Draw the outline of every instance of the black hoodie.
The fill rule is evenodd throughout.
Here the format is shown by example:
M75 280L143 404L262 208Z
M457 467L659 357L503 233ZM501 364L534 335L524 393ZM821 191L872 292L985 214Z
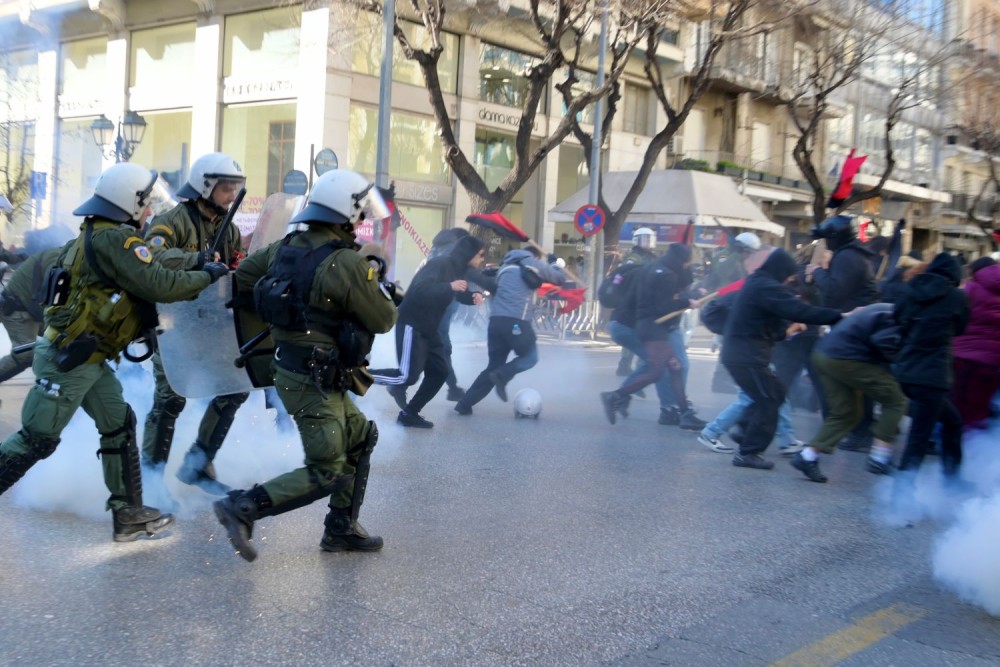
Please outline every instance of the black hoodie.
M963 332L969 320L969 307L965 293L958 288L962 273L961 265L948 253L940 253L932 261L925 272L904 285L895 303L894 317L902 328L902 346L893 372L901 383L948 389L953 381L951 341L953 337Z
M787 326L792 322L808 324L833 324L841 319L841 313L834 309L809 305L798 299L790 286L786 285L787 279L796 273L797 265L793 257L783 250L775 248L760 268L749 276L736 298L726 324L721 360L726 366L767 366L770 362L774 343L784 338Z
M429 259L426 265L417 272L399 309L398 322L411 326L425 336L435 336L444 312L454 299L471 306L473 291L455 293L451 289L450 283L456 280L465 279L469 261L483 248L483 242L470 235L457 239L448 254Z
M828 270L818 269L813 273L813 279L819 287L823 305L846 312L860 306L865 306L879 301L879 294L872 265L876 255L859 241L855 239L836 249L833 254Z

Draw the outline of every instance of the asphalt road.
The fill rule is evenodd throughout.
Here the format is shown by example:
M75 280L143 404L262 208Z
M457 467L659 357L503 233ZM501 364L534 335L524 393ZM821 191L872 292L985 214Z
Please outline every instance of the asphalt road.
M235 556L210 510L210 497L176 483L171 474L195 433L201 406L192 401L181 418L166 485L179 504L177 526L162 538L114 545L92 428L83 416L65 434L60 449L0 499L0 659L4 665L769 665L995 665L1000 663L1000 620L941 585L933 570L934 553L958 508L946 506L909 526L883 518L887 482L864 471L862 454L840 452L822 462L830 484L811 484L774 452L777 468L768 472L740 469L697 443L693 434L656 424L657 406L652 399L634 401L630 417L611 427L603 416L596 394L614 387L618 349L585 341L542 342L540 364L509 388L535 387L545 399L539 420L514 420L511 407L491 395L468 417L457 416L441 395L423 413L437 424L430 432L396 426L395 407L380 387L358 402L381 427L362 522L387 542L378 554L327 554L318 549L325 509L322 503L258 522L255 535L261 557L249 564ZM277 433L258 393L240 410L238 423L216 462L222 480L245 486L299 464L296 437ZM689 393L704 417L712 417L731 397L709 393L713 356L696 337ZM19 405L31 379L24 375L0 386L0 435L18 429ZM462 343L457 353L461 382L467 386L486 357L482 343ZM127 384L141 421L148 407L151 379L141 373ZM818 425L814 414L795 413L800 437L806 439ZM147 479L147 502L162 502L164 489Z

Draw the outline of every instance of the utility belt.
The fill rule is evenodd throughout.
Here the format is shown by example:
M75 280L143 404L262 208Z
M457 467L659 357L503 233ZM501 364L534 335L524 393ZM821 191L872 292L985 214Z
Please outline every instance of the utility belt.
M335 348L309 347L280 343L275 352L275 364L288 371L309 375L315 387L325 397L324 391L333 391L344 392L353 388L352 369L344 367L339 360L339 353Z
M5 294L0 294L0 312L5 316L9 316L18 311L27 311L27 309L22 301L16 296L4 293Z
M68 372L83 364L98 364L104 362L108 357L105 353L96 351L100 340L94 335L83 334L64 346L60 346L67 334L48 325L43 333L43 337L54 345L57 349L54 360L59 370L63 372Z

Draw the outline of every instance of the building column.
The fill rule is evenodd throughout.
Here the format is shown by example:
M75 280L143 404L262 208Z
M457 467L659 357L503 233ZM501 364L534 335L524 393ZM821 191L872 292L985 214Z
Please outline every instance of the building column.
M35 203L35 207L32 212L33 228L48 227L51 223L52 207L56 185L54 169L56 154L58 67L58 50L55 44L47 46L38 53L38 99L37 118L35 124L34 161L33 171L46 174L46 196Z
M191 141L186 164L182 165L184 178L191 162L204 154L216 151L219 145L218 129L219 125L221 78L222 29L223 19L215 15L199 17L195 38L195 61L197 65L191 74L193 87L198 91L192 105L192 118Z
M124 34L109 35L107 50L105 84L103 98L103 112L105 116L117 125L121 123L126 107L126 91L128 83L128 40ZM115 155L103 155L102 171L115 164Z
M467 34L461 37L460 51L461 55L458 85L458 107L455 114L456 126L456 135L461 151L473 162L475 158L475 137L480 103L478 98L479 84L479 66L480 38ZM452 217L451 226L458 226L471 212L471 200L466 190L458 180L453 177L453 188L454 194L451 213Z
M348 163L351 98L353 76L352 71L352 56L350 48L336 49L327 48L324 55L325 63L323 94L324 113L322 127L322 135L317 139L316 152L324 148L330 148L336 154L340 167L354 170L356 166ZM340 35L354 35L356 31L356 17L354 11L345 11L346 4L329 15L327 40L329 44L343 44L346 40ZM299 103L304 99L300 90ZM303 19L303 27L306 21L305 15ZM308 144L306 148L308 158Z
M299 65L298 71L294 163L295 169L302 171L312 181L311 149L317 152L323 147L327 105L327 73L330 58L328 44L330 33L330 8L327 2L305 4L302 12L301 23Z

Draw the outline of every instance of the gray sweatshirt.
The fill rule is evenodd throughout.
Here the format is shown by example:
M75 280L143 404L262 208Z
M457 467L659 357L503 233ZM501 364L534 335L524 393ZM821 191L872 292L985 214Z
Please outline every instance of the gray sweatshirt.
M508 252L503 258L500 269L496 277L496 286L491 307L491 317L508 317L525 320L535 291L522 279L519 264L532 266L545 282L560 285L565 281L565 274L561 269L537 259L528 250L516 249Z

